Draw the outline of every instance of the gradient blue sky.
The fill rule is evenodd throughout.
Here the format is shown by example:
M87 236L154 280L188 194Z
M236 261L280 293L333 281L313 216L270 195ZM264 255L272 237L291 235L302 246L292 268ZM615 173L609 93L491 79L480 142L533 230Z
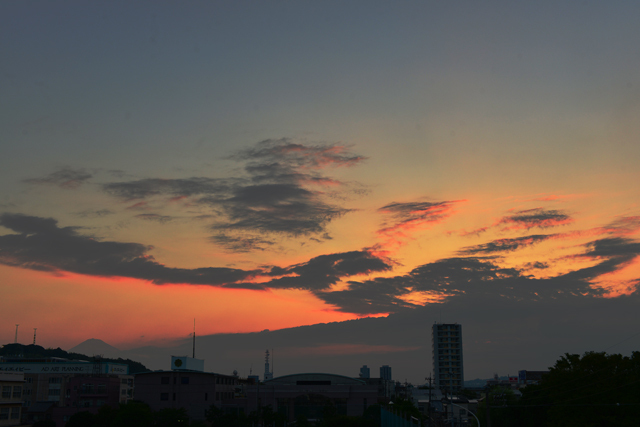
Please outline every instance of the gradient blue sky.
M0 5L0 223L0 289L3 295L0 340L11 342L15 323L42 331L43 344L68 347L93 336L124 347L185 335L194 314L202 319L203 333L247 332L402 313L435 313L474 292L464 286L488 281L483 265L491 265L494 282L522 282L528 293L513 291L513 284L481 293L488 302L535 300L541 317L548 308L543 293L557 306L557 294L571 294L577 300L607 299L612 324L616 324L616 300L637 298L638 265L640 116L640 4L632 1L441 2L429 1L316 1L104 2L3 1ZM472 375L487 376L500 369L489 357L473 363ZM452 310L446 321L489 318L488 313ZM607 342L590 342L586 335L574 351L606 349ZM232 268L234 277L214 280L204 268ZM405 347L429 346L428 326L419 343L404 343ZM86 313L99 313L102 320L86 322ZM504 340L535 326L501 334ZM293 217L300 228L281 229ZM194 190L195 183L213 185L221 187ZM566 352L559 342L550 355ZM462 271L474 271L472 277L455 276ZM453 268L443 277L438 267ZM463 257L476 264L461 267ZM468 341L492 341L478 335ZM548 353L539 364L552 364Z

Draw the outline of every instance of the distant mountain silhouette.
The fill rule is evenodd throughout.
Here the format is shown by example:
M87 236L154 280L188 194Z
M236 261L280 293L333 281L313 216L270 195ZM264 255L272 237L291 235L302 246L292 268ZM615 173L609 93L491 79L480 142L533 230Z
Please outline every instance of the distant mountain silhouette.
M122 351L117 348L112 346L105 342L99 339L92 338L85 341L70 349L69 348L69 352L78 353L92 356L95 355L102 355L105 357L109 357L114 358L121 357Z

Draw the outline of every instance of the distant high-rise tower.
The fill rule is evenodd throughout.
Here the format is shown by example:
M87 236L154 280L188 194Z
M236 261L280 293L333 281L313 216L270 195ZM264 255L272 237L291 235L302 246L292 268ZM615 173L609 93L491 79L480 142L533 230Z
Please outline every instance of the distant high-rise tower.
M270 366L269 361L270 354L268 350L266 350L265 357L265 366L264 381L269 380L273 378L273 374L270 370Z
M464 385L463 363L462 336L461 325L457 324L445 324L435 323L432 328L433 370L436 388L448 393L459 391Z
M392 374L391 367L387 365L384 365L380 367L380 377L381 379L391 381L392 379Z
M367 367L367 365L363 365L360 369L360 378L370 378L370 368Z

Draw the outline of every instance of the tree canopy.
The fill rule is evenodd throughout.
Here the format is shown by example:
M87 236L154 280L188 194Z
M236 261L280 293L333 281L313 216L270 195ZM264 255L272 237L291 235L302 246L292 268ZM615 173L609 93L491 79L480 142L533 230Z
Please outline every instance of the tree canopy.
M617 354L607 354L603 352L588 352L583 355L567 354L561 357L537 385L532 385L521 389L522 399L498 399L495 390L489 393L488 397L492 427L517 425L525 427L530 426L566 427L637 426L640 418L640 352L634 352L630 357ZM480 413L482 419L486 414L484 406Z

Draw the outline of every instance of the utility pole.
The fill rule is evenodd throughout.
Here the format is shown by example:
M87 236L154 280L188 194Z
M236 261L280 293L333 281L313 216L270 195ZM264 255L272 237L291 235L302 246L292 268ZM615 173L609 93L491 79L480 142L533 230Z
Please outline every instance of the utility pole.
M487 392L485 399L486 403L486 427L491 427L490 418L490 397L491 395L490 388Z
M432 383L431 373L429 378L428 376L429 384L429 403L427 415L427 419L428 427L431 427L431 414L432 394L431 381Z
M454 426L455 422L454 416L453 405L453 379L452 381L453 375L452 369L450 366L449 371L449 377L450 395L450 399L451 415L451 425Z
M36 332L37 328L33 328L34 330L33 345L36 345Z
M18 341L18 330L19 324L16 324L15 338L15 342L17 345Z

